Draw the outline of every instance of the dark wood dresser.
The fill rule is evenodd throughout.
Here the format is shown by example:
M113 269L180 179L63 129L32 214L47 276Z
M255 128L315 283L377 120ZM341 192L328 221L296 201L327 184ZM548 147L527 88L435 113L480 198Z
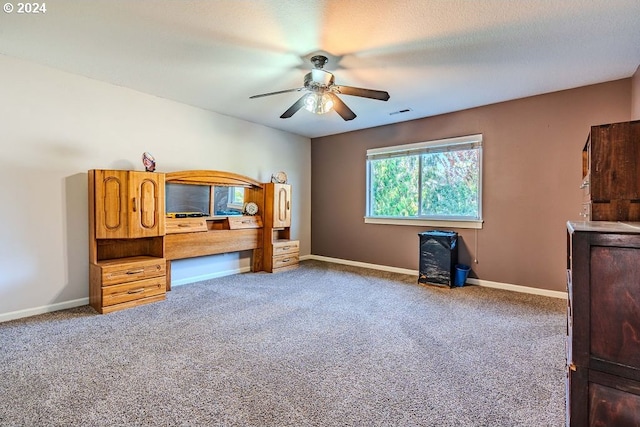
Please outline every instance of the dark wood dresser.
M568 294L567 325L567 380L566 384L567 410L567 426L573 427L594 426L640 426L640 222L622 222L588 221L584 222L568 222L567 227L567 278Z

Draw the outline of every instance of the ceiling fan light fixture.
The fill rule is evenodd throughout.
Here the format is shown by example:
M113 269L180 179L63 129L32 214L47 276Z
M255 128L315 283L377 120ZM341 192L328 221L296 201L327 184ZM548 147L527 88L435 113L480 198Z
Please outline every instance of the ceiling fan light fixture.
M251 99L283 93L305 91L309 93L303 95L280 116L281 119L286 119L291 117L298 111L303 108L312 113L320 115L333 110L345 121L354 120L357 116L337 95L346 95L386 101L390 98L389 94L385 91L360 88L351 86L335 85L333 74L323 69L328 59L322 55L317 55L310 58L315 68L305 75L303 87L290 89L250 96Z
M306 81L313 82L320 85L329 86L334 83L334 78L333 74L325 70L321 69L312 69Z
M333 101L330 96L325 93L309 93L305 99L304 103L304 107L306 110L315 114L324 114L332 110L333 106Z

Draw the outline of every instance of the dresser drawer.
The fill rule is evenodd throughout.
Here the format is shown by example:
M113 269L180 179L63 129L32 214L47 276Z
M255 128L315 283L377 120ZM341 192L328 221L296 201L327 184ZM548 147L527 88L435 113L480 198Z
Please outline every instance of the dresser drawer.
M207 226L206 219L201 217L197 217L193 218L166 218L166 233L169 234L181 233L202 232L207 232Z
M285 267L297 266L299 262L299 257L297 253L292 254L286 254L273 257L272 265L274 270L279 269Z
M280 255L289 254L293 254L297 255L299 252L299 241L295 240L280 240L273 243L273 256L275 257Z
M262 224L261 217L257 216L248 216L229 216L227 219L228 227L232 230L239 229L243 229L262 228Z
M102 279L102 286L106 286L134 281L153 277L166 276L166 260L163 258L139 257L129 258L109 261L100 263Z
M154 296L165 294L166 290L166 280L165 276L140 280L117 285L107 286L102 288L102 305L105 307Z

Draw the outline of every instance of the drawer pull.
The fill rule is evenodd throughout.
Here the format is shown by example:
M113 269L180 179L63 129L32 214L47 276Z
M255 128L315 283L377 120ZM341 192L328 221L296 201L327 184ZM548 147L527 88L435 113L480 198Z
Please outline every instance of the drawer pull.
M178 224L178 227L188 227L191 225L187 224Z
M282 247L282 250L287 250L291 247L288 246L284 246L286 247Z
M288 262L292 260L288 258L287 259L283 259L282 262Z
M139 269L137 270L131 270L126 272L127 275L131 275L144 273L144 269Z
M131 294L136 294L144 292L145 288L140 288L138 289L134 290L130 290L126 293Z

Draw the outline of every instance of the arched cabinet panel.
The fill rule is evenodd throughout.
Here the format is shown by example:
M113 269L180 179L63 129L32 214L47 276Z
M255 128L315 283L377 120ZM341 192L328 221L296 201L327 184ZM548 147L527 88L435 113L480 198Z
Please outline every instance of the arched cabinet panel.
M274 228L283 227L290 227L291 223L291 186L287 184L274 184L274 220L273 224Z
M127 225L123 221L126 212L123 208L123 202L126 203L125 194L121 180L113 176L109 176L103 181L104 195L102 198L102 208L101 213L104 219L104 225L105 229L110 231L119 229L123 229Z
M133 203L132 212L134 221L132 221L131 236L135 236L139 237L148 236L160 235L164 234L164 198L161 196L164 192L164 182L160 188L157 176L146 177L142 176L137 179L132 179L133 189Z
M108 171L100 170L95 173L95 205L96 219L95 230L96 238L100 239L113 238L124 238L128 237L128 224L127 199L128 187L126 171Z

